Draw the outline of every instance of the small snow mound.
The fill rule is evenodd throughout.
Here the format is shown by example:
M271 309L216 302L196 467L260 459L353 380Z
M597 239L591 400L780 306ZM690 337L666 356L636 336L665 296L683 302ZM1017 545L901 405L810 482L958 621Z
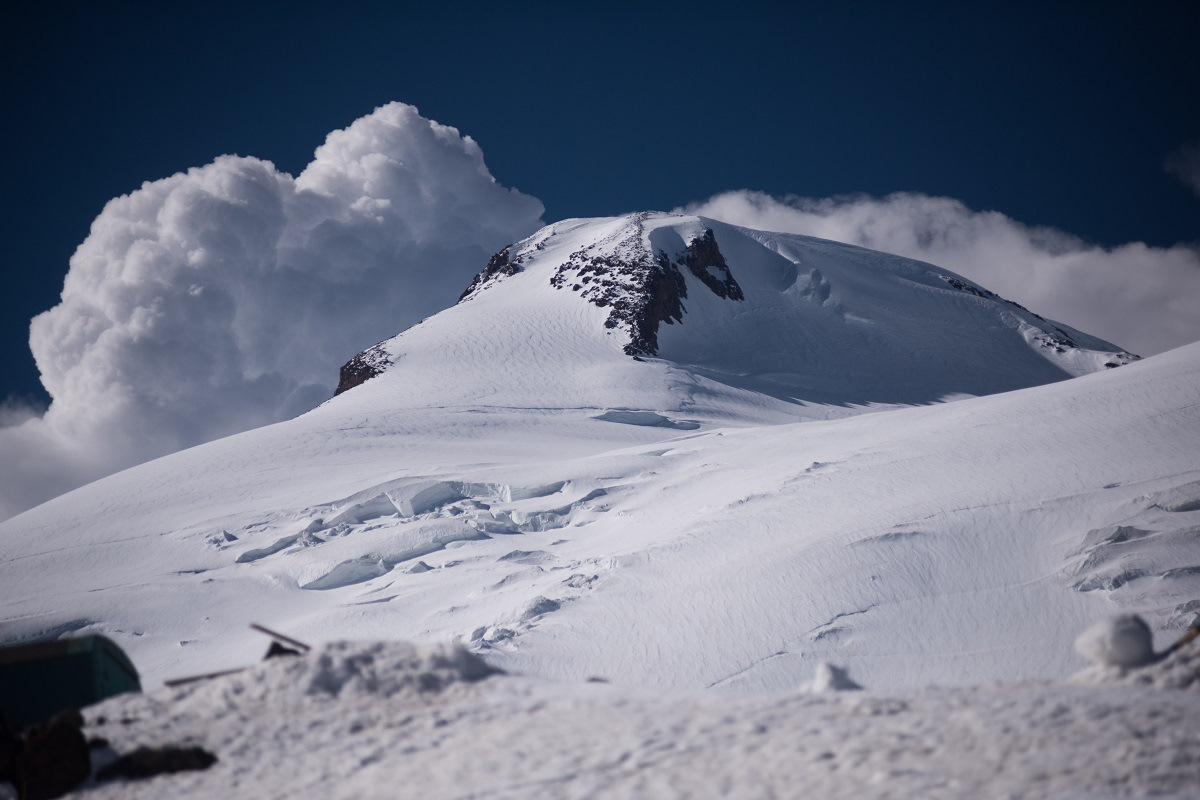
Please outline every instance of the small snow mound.
M1129 686L1161 690L1183 690L1200 691L1200 642L1194 638L1179 645L1154 663L1135 669L1125 669L1098 665L1087 668L1071 677L1070 682L1078 684ZM1199 619L1193 627L1200 627Z
M288 703L300 699L389 698L400 694L419 695L441 691L453 685L475 682L500 672L460 646L451 644L415 644L404 642L332 642L303 655L269 659L249 669L183 688L177 699L186 706L209 709L216 707L236 709L259 703Z
M861 690L863 687L851 679L847 669L822 661L817 664L813 680L808 686L808 691L815 693L825 693L839 691Z
M1152 635L1149 626L1137 614L1121 614L1099 622L1088 628L1076 639L1075 648L1080 654L1101 666L1125 668L1137 667L1150 663L1154 658Z
M438 691L452 684L478 681L497 672L477 656L454 644L418 645L404 642L338 642L332 643L297 661L289 679L306 688L306 693L339 696L370 695L387 698L400 693Z

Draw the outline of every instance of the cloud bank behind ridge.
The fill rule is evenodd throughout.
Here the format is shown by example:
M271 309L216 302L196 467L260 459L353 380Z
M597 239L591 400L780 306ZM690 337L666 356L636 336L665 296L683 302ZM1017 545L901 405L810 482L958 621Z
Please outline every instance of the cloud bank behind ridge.
M493 252L541 227L541 202L495 183L474 140L422 117L414 107L394 102L329 135L305 170L295 178L256 158L223 155L208 165L153 182L108 203L71 260L60 304L32 320L30 345L52 402L43 416L33 416L7 402L0 423L0 520L109 472L192 445L303 413L330 396L341 364L358 351L450 305Z
M901 192L881 198L866 196L814 199L791 196L780 198L754 191L732 191L692 204L682 210L738 225L772 231L798 233L854 244L943 266L1041 314L1145 356L1200 340L1200 246L1180 244L1165 249L1136 242L1104 249L1057 229L1027 226L995 211L973 211L956 199Z

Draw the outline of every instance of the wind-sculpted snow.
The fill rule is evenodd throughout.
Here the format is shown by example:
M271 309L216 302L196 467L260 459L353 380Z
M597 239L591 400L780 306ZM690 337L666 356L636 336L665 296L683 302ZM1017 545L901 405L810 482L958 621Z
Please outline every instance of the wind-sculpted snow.
M1150 586L1154 586L1154 594L1162 603L1175 602L1170 627L1177 627L1194 608L1200 610L1200 514L1200 480L1184 480L1167 488L1136 496L1125 506L1120 523L1088 531L1077 549L1070 553L1076 564L1070 571L1076 591L1102 593L1118 604L1138 603Z
M700 423L683 420L673 420L660 414L648 411L610 410L595 416L594 419L623 424L672 428L680 430L694 430L700 427Z

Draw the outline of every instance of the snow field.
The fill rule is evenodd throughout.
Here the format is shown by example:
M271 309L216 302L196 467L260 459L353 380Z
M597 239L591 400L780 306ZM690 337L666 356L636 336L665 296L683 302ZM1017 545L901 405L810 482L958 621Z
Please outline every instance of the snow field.
M1197 597L1196 485L1197 413L1192 400L1200 352L1193 347L1100 375L1013 394L830 421L764 428L679 430L599 421L591 413L425 411L433 437L387 429L393 417L371 418L373 435L329 436L336 403L287 425L252 432L113 477L101 504L87 501L95 486L21 518L39 537L5 541L5 628L17 637L67 630L104 632L128 649L149 683L252 661L261 643L244 627L255 620L316 643L335 636L465 642L505 669L569 680L600 676L632 685L750 690L795 688L809 679L819 660L847 665L857 681L879 688L1067 676L1083 665L1069 645L1085 626L1119 608L1144 614L1163 638L1187 624L1186 609ZM1143 573L1112 589L1081 586L1116 553ZM408 477L384 477L404 452ZM1150 533L1115 536L1122 526ZM231 452L245 460L230 471Z

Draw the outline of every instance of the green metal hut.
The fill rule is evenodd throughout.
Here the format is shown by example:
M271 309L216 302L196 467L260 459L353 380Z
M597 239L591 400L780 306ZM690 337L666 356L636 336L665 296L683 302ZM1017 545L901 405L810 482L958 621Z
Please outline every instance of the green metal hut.
M120 693L141 690L139 676L131 661L115 643L100 634L0 648L0 715L9 728L16 730L44 721L59 711L72 708L79 709Z

